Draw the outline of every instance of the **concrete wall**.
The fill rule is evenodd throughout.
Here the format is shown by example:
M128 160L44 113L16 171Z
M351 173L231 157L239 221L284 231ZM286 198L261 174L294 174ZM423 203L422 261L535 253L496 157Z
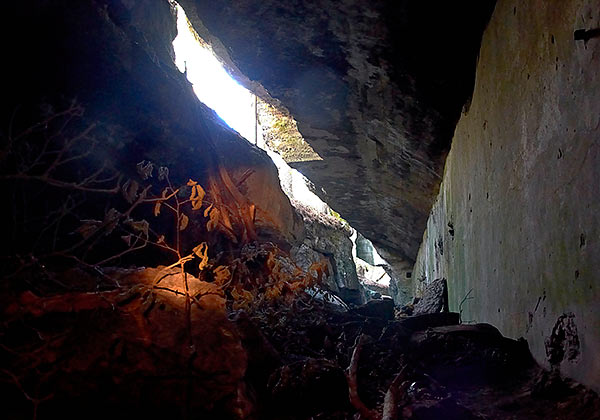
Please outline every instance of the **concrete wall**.
M506 336L526 338L535 358L545 366L559 366L563 373L600 391L600 38L592 38L587 42L574 40L574 30L600 28L600 11L597 0L537 0L533 1L499 0L483 39L473 100L457 126L439 195L430 216L413 275L416 292L427 282L439 277L448 278L451 310L461 311L464 322L488 322L500 328Z

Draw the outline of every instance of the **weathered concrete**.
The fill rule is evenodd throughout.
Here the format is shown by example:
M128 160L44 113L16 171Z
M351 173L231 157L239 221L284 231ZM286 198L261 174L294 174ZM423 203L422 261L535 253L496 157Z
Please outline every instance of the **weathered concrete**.
M449 283L450 311L461 311L463 321L489 322L511 337L525 336L535 358L544 365L560 366L561 372L600 391L600 313L598 309L600 290L597 277L600 270L600 183L600 38L591 38L587 42L574 40L574 30L600 28L600 10L595 0L521 2L517 0L499 1L483 39L472 106L459 122L447 161L442 187L430 217L413 276L417 293L427 281L446 276Z

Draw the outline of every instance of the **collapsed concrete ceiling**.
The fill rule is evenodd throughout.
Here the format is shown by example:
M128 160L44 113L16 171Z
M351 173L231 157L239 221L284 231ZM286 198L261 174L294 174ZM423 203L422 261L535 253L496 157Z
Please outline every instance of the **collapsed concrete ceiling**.
M482 33L496 1L425 2L401 1L322 0L317 1L237 0L210 2L195 0L181 0L192 22L202 32L202 24L224 45L230 58L240 71L251 80L259 83L293 115L303 136L324 160L298 163L296 167L316 185L318 194L354 226L375 244L392 265L408 267L414 261L430 209L440 183L444 163L456 122L472 91L476 61Z

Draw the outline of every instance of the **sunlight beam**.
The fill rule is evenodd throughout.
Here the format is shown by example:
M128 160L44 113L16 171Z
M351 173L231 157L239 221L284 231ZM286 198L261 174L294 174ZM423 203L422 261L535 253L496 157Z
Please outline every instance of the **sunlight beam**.
M185 72L199 100L211 108L231 127L247 139L254 140L255 126L255 113L254 109L255 99L253 94L235 81L226 71L210 49L202 47L190 29L188 20L182 7L177 4L177 26L178 34L173 43L176 56L175 64L181 72Z

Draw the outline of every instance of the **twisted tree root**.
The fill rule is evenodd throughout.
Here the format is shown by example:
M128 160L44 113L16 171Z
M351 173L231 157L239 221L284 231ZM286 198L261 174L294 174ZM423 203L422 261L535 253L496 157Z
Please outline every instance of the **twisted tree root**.
M406 364L396 376L390 385L385 395L382 413L381 415L375 410L369 409L360 398L358 394L358 382L357 378L359 357L362 351L363 346L367 339L366 334L360 334L355 345L348 370L347 375L350 402L356 409L364 420L394 420L398 419L398 410L399 404L405 395L408 384L405 379Z

